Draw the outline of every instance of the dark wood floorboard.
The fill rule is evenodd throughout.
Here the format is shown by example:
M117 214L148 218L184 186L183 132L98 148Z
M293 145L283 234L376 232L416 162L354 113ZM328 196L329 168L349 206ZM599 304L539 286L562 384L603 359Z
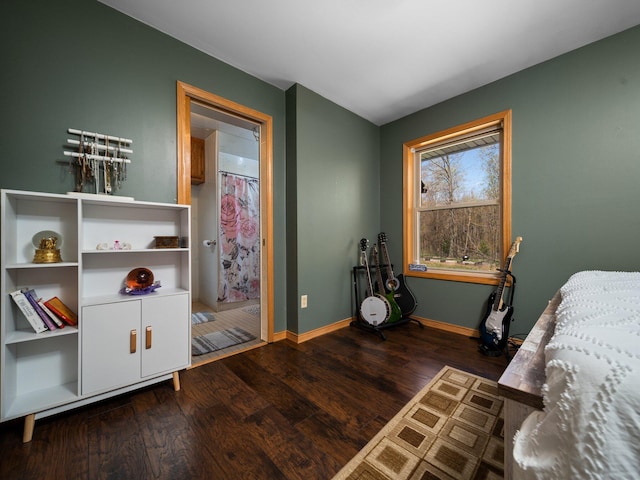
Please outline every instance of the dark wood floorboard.
M284 340L180 373L182 390L174 393L170 381L69 412L37 421L32 443L22 444L22 421L13 421L0 425L0 479L22 480L33 479L226 479L285 479L328 480L351 458L446 364L496 381L508 364L505 357L486 357L479 353L477 340L409 323L385 331L386 341L371 333L349 327L297 345Z

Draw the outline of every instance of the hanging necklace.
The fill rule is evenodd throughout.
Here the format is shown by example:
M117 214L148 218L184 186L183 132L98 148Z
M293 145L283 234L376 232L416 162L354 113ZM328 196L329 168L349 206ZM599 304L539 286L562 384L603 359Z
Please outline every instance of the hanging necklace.
M103 162L104 174L104 181L105 185L104 188L106 194L111 194L112 190L111 183L111 161L106 158L110 156L109 145L109 139L108 135L105 135L105 150L106 148L105 158Z

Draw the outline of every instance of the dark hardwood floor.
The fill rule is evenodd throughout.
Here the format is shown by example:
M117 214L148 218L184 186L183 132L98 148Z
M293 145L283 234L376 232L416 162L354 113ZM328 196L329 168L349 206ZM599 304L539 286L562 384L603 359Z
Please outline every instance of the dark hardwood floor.
M349 327L297 345L287 341L278 342L181 373L181 391L174 392L170 381L80 409L37 421L32 443L22 444L22 422L10 422L0 425L0 479L270 479L330 479L446 364L496 381L508 364L505 357L488 358L477 351L478 340L417 325L412 322L386 331L386 341L371 333Z

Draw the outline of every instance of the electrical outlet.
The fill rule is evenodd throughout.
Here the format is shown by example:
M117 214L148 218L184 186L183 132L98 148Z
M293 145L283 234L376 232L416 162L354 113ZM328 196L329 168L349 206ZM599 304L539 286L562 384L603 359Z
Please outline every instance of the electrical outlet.
M301 308L307 308L307 295L302 295L301 298Z

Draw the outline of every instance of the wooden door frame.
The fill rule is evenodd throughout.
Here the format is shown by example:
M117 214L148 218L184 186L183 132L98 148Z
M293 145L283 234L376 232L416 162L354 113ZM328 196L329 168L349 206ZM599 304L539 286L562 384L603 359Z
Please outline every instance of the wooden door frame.
M272 117L260 112L185 83L177 81L177 203L191 205L191 178L190 115L191 111L190 102L194 100L233 116L240 117L257 124L259 128L260 148L260 193L261 213L260 218L262 241L261 268L261 295L267 298L267 342L273 342L274 332L273 318L274 314L274 296L273 287L274 283L273 264L273 189L272 156Z

